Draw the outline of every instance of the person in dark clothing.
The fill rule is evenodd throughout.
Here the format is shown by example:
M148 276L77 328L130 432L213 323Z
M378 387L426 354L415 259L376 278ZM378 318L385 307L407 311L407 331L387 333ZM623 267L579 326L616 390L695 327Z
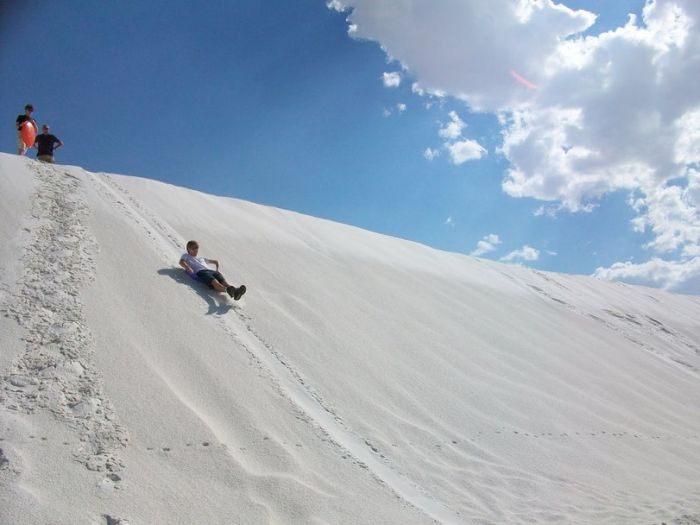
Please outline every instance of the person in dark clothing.
M33 106L30 104L25 105L25 113L17 116L16 122L16 126L18 134L17 146L18 154L23 155L27 152L28 147L22 139L20 131L23 123L27 121L31 122L34 125L35 129L38 129L36 122L31 116L31 115L34 110Z
M38 148L37 159L49 163L54 163L54 150L60 148L63 144L63 142L55 136L49 133L49 126L45 123L42 127L42 134L37 136L34 145Z

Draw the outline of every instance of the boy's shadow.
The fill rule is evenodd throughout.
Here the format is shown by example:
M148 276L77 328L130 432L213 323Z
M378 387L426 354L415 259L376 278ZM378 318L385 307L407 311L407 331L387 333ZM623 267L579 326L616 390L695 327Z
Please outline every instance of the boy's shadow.
M233 305L221 294L210 288L203 283L192 278L181 268L177 268L171 267L158 270L158 275L168 276L177 282L188 286L193 290L203 299L207 302L209 308L206 315L216 314L220 315L224 314L233 308Z

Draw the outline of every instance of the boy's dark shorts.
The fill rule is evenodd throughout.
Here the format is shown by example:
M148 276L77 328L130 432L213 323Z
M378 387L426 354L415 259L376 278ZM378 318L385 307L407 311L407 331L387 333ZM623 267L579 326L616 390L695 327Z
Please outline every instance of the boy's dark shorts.
M225 278L220 272L212 270L201 270L196 274L198 279L211 287L214 279L218 280L221 283L225 282Z

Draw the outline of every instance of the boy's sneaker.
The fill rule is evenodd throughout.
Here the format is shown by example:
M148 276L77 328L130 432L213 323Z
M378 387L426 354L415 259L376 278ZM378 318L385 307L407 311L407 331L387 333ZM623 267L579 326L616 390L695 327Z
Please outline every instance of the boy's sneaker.
M237 289L233 286L228 286L226 289L226 291L230 297L234 298L237 291Z
M246 287L245 285L241 285L240 287L236 289L234 288L235 292L232 296L235 301L237 301L244 295L246 291Z

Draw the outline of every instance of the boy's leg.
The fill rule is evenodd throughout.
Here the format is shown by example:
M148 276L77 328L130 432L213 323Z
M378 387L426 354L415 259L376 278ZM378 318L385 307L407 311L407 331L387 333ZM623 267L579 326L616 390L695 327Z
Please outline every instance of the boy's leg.
M228 284L225 279L222 282L217 279L213 279L211 283L212 288L219 292L226 292L230 297L234 297L238 290L237 288Z
M227 292L232 298L235 291L235 287L233 287L227 282L225 278L220 272L217 271L213 273L214 277L212 281L211 285L216 291L223 292Z
M245 288L246 287L242 286L238 288L229 284L226 280L223 275L218 272L214 272L215 278L211 281L210 286L214 289L219 292L225 292L231 297L237 300L245 293Z
M219 280L215 279L213 279L210 284L210 286L214 289L219 292L225 292L227 288L227 286L223 285L222 284Z

